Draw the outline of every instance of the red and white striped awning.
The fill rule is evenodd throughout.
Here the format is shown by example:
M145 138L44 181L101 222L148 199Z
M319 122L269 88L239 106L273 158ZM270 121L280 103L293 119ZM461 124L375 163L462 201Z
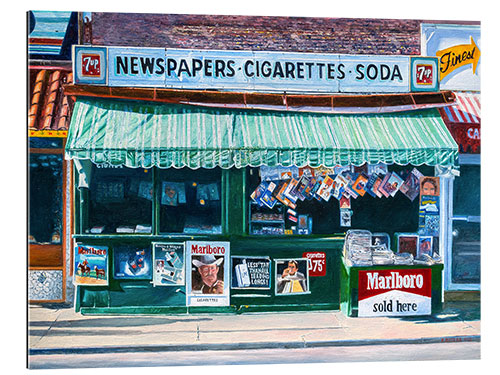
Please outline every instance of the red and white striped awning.
M480 144L481 106L479 93L455 92L456 100L455 105L439 108L442 117L451 134L459 146L459 153L480 153Z
M452 106L443 108L443 112L444 112L449 122L452 123L480 124L481 120L481 111L480 94L472 93L455 93L456 97L456 104Z

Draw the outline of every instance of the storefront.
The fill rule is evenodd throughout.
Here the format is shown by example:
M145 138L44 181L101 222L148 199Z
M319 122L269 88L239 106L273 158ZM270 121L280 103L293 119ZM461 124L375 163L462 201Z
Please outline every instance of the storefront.
M28 270L27 274L29 303L72 302L72 278L70 264L72 246L71 235L71 162L64 160L64 150L71 116L72 102L63 92L63 85L72 82L71 63L71 45L77 42L76 35L77 12L66 12L34 11L29 13L29 32L28 49L29 57L28 80L28 101L29 105L28 118L28 195Z
M440 58L442 66L440 80L441 89L453 90L457 102L452 106L443 108L439 110L446 125L459 147L460 175L452 180L453 187L449 192L450 209L449 238L444 254L445 262L445 271L444 284L448 299L479 299L481 272L481 106L481 30L479 25L435 24L422 24L422 53ZM460 55L464 58L454 60L449 57Z
M227 312L339 309L346 294L350 310L355 309L358 277L353 275L369 264L354 258L346 242L346 232L352 228L364 230L370 241L363 244L374 270L396 271L409 268L423 284L424 309L416 314L427 314L441 306L442 240L447 234L446 195L439 192L458 167L458 148L435 108L452 104L453 96L438 90L437 59L421 57L294 54L244 51L208 51L76 46L74 54L75 84L66 87L66 93L77 96L66 147L66 158L74 161L78 176L75 180L75 245L73 265L77 287L75 309L83 313L150 313ZM200 91L209 88L224 91L228 96Z

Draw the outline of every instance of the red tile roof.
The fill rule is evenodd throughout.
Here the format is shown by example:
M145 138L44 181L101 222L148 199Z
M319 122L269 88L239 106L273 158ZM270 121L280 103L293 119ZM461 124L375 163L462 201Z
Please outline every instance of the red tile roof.
M30 80L28 126L31 135L41 135L41 131L48 134L47 132L60 132L51 134L55 136L64 136L69 127L70 118L72 106L71 100L63 93L62 85L68 83L72 82L72 73L66 69L48 68L30 68L29 73Z

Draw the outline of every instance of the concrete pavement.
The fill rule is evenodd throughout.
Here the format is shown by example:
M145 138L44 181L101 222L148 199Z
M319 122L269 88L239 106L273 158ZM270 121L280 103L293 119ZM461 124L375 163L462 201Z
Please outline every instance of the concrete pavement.
M480 341L480 302L450 302L445 304L442 312L428 316L412 317L385 317L369 318L347 317L339 311L278 313L218 314L174 315L134 315L110 316L80 315L71 308L58 305L29 305L29 355L46 354L157 351L295 348L330 346L455 342L464 341Z

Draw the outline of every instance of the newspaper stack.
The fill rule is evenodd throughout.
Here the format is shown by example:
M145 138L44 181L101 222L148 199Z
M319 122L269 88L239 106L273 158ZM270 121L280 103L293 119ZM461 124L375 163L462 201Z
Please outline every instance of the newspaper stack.
M434 261L432 257L427 254L421 254L420 256L414 259L413 263L416 264L426 265L430 265L434 264Z
M364 230L349 230L346 235L344 247L345 255L351 262L355 266L370 266L374 263L372 262L371 245L371 232Z
M386 265L393 264L394 262L394 253L390 250L384 245L377 245L371 247L372 251L372 259L373 265Z
M348 258L351 262L353 266L369 266L373 265L371 249L369 246L352 245L349 249L348 254Z
M398 253L394 254L394 264L399 265L412 265L413 263L413 255L410 253Z

